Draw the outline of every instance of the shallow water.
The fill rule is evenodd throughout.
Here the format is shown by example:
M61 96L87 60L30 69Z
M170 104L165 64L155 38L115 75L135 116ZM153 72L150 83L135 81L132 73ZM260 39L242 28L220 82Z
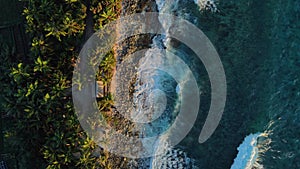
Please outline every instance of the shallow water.
M300 3L292 0L275 2L264 2L256 0L245 0L237 1L221 0L217 5L218 10L214 14L210 11L199 11L199 6L192 0L175 1L157 0L157 5L160 12L175 14L188 20L194 24L206 34L217 49L225 69L227 81L227 99L225 111L219 126L211 138L202 144L198 144L198 138L206 118L209 109L211 96L210 82L205 68L194 52L182 43L168 37L168 29L171 29L172 21L160 21L166 29L166 36L156 36L153 40L152 48L145 53L146 59L141 61L137 70L137 78L133 100L136 105L136 110L134 116L136 121L149 122L146 120L155 120L149 125L145 123L138 126L142 132L142 137L151 136L161 134L169 128L177 114L177 107L180 103L180 91L185 87L180 85L168 74L159 70L146 73L141 70L152 64L163 67L168 58L163 56L153 59L152 55L157 55L155 49L166 49L177 56L186 64L193 74L201 92L201 105L195 125L187 136L173 149L185 152L187 156L193 160L195 167L203 168L224 169L232 167L238 154L237 148L242 144L245 138L252 133L264 133L264 141L258 141L256 146L248 146L258 150L255 163L266 168L300 168L299 128L300 120L299 115L300 77L300 54L298 50L300 46L299 18L300 8ZM251 159L252 151L248 151L245 155ZM179 76L183 78L186 73L178 71ZM161 142L158 140L156 146L158 150ZM148 101L145 96L151 96ZM146 118L143 112L148 112ZM153 89L160 89L163 93L159 91Z

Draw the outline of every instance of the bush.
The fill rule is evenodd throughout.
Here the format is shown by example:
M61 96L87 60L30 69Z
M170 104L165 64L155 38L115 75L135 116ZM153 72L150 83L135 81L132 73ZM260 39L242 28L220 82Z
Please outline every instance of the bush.
M91 10L96 14L102 14L95 19L105 18L95 24L96 29L109 20L114 20L117 16L117 5L116 1L105 0L98 4L93 1L91 8L87 9L84 2L77 0L28 0L28 6L24 10L24 14L26 18L26 28L31 40L31 49L27 61L19 63L11 69L6 88L9 92L5 93L6 103L6 112L15 119L12 123L15 135L14 143L11 143L17 151L20 168L104 168L107 163L107 153L101 151L82 129L74 112L71 95L71 80L74 63L81 47L84 42L85 25L85 21L87 10ZM93 152L100 151L97 156Z

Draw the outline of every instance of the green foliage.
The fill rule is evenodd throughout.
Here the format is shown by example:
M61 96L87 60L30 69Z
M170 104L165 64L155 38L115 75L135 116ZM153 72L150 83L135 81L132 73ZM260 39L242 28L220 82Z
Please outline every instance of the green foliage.
M103 82L104 85L106 85L110 83L113 76L113 71L115 67L116 63L113 52L109 52L103 59L100 63L99 68L100 71L99 71L97 75L97 79Z
M31 49L27 61L18 63L10 69L11 65L3 68L6 72L7 81L3 87L8 91L4 94L6 99L5 110L14 120L11 128L13 132L11 137L15 138L11 146L16 150L18 158L21 168L105 168L107 164L106 160L108 153L100 152L96 156L94 152L98 148L92 139L88 137L81 127L73 108L71 93L71 80L74 62L83 43L83 38L85 23L85 19L87 10L84 4L81 0L27 0L28 4L23 13L27 21L26 28L31 40ZM105 19L98 23L95 27L105 24L117 17L116 1L110 1L106 0L100 2L102 8L94 13ZM106 76L102 77L107 81L111 76L110 72L114 63L113 54L109 53L102 65ZM8 54L4 54L5 58L8 58ZM1 78L1 82L6 81Z
M5 89L9 87L9 83L10 83L8 74L10 73L9 66L11 62L11 60L9 59L13 54L13 50L5 43L4 42L1 36L0 37L0 49L1 47L0 58L1 61L0 66L0 73L1 71L0 82L1 80L0 87L1 89ZM0 133L0 145L1 153L3 153L7 151L7 147L9 146L4 145L4 138L7 134L8 136L9 131L5 131L4 126L2 123L4 123L4 120L1 118L6 114L4 106L5 107L4 101L5 103L5 97L3 97L7 94L11 94L12 92L9 90L2 90L0 97Z
M94 16L95 26L94 24L94 29L97 30L101 28L106 24L116 19L120 13L121 8L120 3L122 1L118 0L106 0L102 1L96 0L91 0L92 3L91 8L90 10L93 12Z

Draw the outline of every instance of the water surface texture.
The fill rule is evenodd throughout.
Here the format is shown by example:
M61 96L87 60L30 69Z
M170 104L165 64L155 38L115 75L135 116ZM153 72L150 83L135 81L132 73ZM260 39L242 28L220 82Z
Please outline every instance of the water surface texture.
M199 0L156 0L157 20L157 26L163 28L163 34L152 34L140 39L147 40L150 45L145 49L136 48L138 52L134 51L121 57L117 58L117 72L113 80L116 85L113 93L118 111L135 123L134 127L140 138L145 138L159 135L164 136L150 141L145 139L140 142L141 148L148 150L147 156L154 155L143 162L148 164L148 168L210 168L215 169L234 168L287 168L299 168L299 137L299 98L300 94L299 87L300 71L299 54L299 20L300 2L291 1L263 2L256 0L248 0L234 1L224 0L219 2ZM226 106L220 123L213 135L206 140L199 139L199 135L206 122L211 105L211 100L214 100L214 87L209 69L218 67L212 64L208 68L189 46L171 36L172 29L178 29L179 34L187 34L192 30L184 29L184 21L174 27L174 17L164 18L163 13L171 14L182 18L194 24L206 34L218 52L226 73L227 89L227 97ZM194 116L195 123L189 133L179 144L173 145L168 144L172 138L173 134L165 134L175 121L183 102L186 102L187 98L181 98L184 90L188 90L191 97L199 94L201 102L199 106L190 100L190 108L199 107L198 116ZM119 37L126 36L126 29L132 28L126 24L119 24ZM137 29L130 31L133 33L150 25L136 23ZM193 77L197 87L189 88ZM178 131L185 127L176 122ZM116 138L115 142L122 141Z
M190 158L195 160L195 166L202 168L211 168L218 169L231 168L238 153L237 148L253 133L264 133L258 138L256 146L250 144L248 148L258 149L253 163L258 167L271 168L291 168L295 169L300 167L300 150L299 146L300 130L300 107L299 103L300 93L300 59L299 46L300 2L291 0L283 1L266 1L250 0L232 1L226 0L218 1L217 6L218 10L214 13L210 11L199 12L199 6L191 1L174 1L165 5L165 1L157 0L158 9L162 12L172 13L188 20L198 26L210 39L217 49L225 69L228 88L226 108L219 127L210 139L201 145L197 140L206 117L210 101L210 84L204 67L200 61L194 58L193 53L183 44L163 37L162 42L178 55L189 65L201 86L201 106L195 126L190 133L177 147L188 154ZM252 150L244 155L252 159Z

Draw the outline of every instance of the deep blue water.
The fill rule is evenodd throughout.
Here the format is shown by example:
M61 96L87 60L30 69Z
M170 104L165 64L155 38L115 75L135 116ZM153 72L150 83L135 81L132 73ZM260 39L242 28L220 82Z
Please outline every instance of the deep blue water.
M188 20L199 27L210 39L218 51L226 73L228 91L226 107L220 124L212 137L205 143L199 144L197 140L206 117L210 101L210 83L205 69L202 63L188 47L179 42L170 50L180 57L192 70L202 91L201 100L201 105L196 123L189 134L177 147L183 149L196 161L196 166L203 168L223 169L231 167L238 153L237 149L245 137L253 133L264 133L257 142L258 154L255 164L267 168L300 168L300 113L299 99L300 95L300 54L299 50L300 44L300 2L291 0L271 2L252 0L233 1L223 0L217 3L218 11L214 13L207 11L199 11L199 7L191 1L185 0L172 5L163 12L170 11ZM159 1L161 7L164 1Z

